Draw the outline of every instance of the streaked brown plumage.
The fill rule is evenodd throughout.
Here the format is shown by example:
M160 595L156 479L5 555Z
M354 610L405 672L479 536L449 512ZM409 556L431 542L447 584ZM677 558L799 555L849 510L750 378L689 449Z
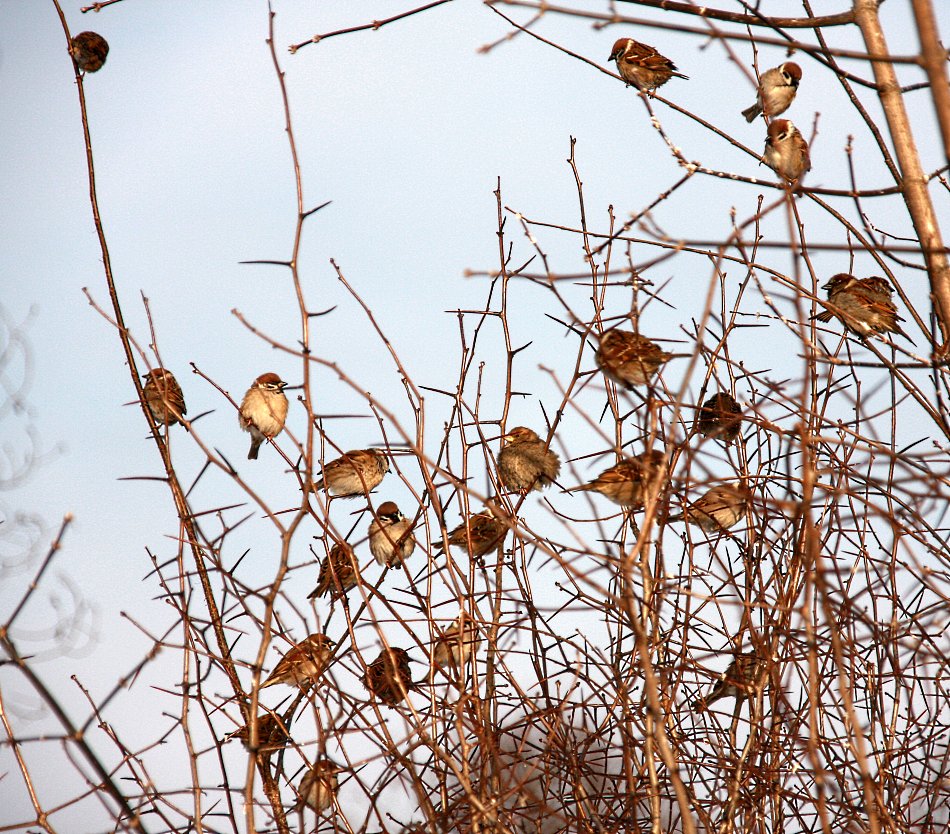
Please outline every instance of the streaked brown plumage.
M897 308L891 299L893 290L891 285L885 278L874 276L862 280L845 272L834 276L823 285L828 294L828 301L837 309L824 311L814 316L818 321L827 322L836 317L840 319L847 329L863 339L885 332L897 333L910 339L897 322L904 320L897 314Z
M449 533L447 539L449 545L467 550L472 557L481 557L498 548L502 543L508 531L508 527L503 522L496 519L491 509L486 509L470 516L467 520L458 526ZM443 550L443 544L440 540L435 546L435 550Z
M239 423L242 429L251 434L251 444L247 459L257 459L260 447L265 439L272 439L279 435L283 430L289 406L288 400L283 391L287 384L276 373L264 373L256 379L246 393L239 408Z
M614 328L606 331L601 335L595 358L598 367L609 379L629 389L636 385L648 385L661 366L671 359L685 354L673 354L665 351L649 339L637 333Z
M415 547L415 540L412 531L412 521L405 517L394 502L387 501L380 505L376 512L376 517L371 523L368 530L370 551L380 565L402 568L402 562L410 556Z
M297 789L298 798L295 806L295 810L300 810L305 806L313 810L319 815L332 807L339 788L338 777L341 768L330 760L325 758L318 760L310 767L302 778Z
M756 688L764 677L767 670L767 664L754 652L744 652L736 655L733 660L715 684L709 696L696 699L691 706L694 711L700 711L707 708L712 704L725 697L734 697L741 700L754 694Z
M316 633L310 635L299 643L292 646L278 663L262 685L260 689L279 684L284 684L306 688L319 680L332 655L334 642L324 634Z
M273 713L265 712L258 715L257 720L257 751L261 753L273 752L289 745L293 741L281 718ZM250 730L248 725L244 725L227 736L224 740L239 739L250 751Z
M517 492L539 490L548 487L558 476L560 469L560 459L531 428L524 427L514 427L503 438L503 446L497 459L499 476L502 483L507 489Z
M347 542L339 542L333 545L321 565L316 588L308 595L308 599L312 599L329 594L332 600L344 597L348 591L355 587L360 582L358 562L352 548Z
M727 444L735 440L740 433L742 418L742 409L733 397L727 392L718 392L703 402L696 415L694 423L694 430L706 437L718 439Z
M106 40L99 34L91 31L84 31L72 38L69 51L80 72L97 72L104 64L109 51L109 46Z
M765 71L760 77L758 86L756 103L741 112L750 124L762 113L771 118L785 112L794 100L802 77L801 67L795 62L785 62L779 66Z
M171 372L163 368L155 368L144 375L143 393L148 407L154 419L160 426L164 425L171 426L182 422L181 417L187 413L182 391L177 381Z
M380 484L390 469L389 459L384 451L377 449L362 449L347 452L338 458L327 463L324 467L320 477L313 485L314 491L326 488L331 495L346 498L367 494Z
M616 61L618 72L625 82L641 91L651 93L675 76L685 79L689 77L679 72L672 61L661 54L653 47L630 38L620 38L614 44L608 60Z
M470 657L477 649L480 643L480 639L476 625L468 615L460 614L457 620L436 638L433 650L433 668L456 672L462 669Z
M785 119L776 119L769 123L763 157L763 161L781 177L790 182L799 181L811 168L809 146L793 123Z
M668 517L668 522L674 522L684 520L701 528L706 532L721 532L734 526L746 515L751 497L749 489L740 481L718 485L707 492L695 502L689 505L683 513Z
M600 493L614 503L633 510L643 509L647 496L658 491L666 477L668 461L665 453L658 450L652 450L636 456L626 458L614 466L602 472L591 482L566 490L567 492L592 491Z
M377 699L390 706L394 706L406 698L409 691L414 688L409 665L410 659L407 651L401 648L392 647L384 648L367 668L361 680L365 688Z

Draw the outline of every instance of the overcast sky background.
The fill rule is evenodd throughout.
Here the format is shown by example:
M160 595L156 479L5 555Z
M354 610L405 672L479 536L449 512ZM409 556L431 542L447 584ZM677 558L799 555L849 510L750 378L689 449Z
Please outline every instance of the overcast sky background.
M494 188L500 177L504 203L530 218L577 227L577 194L567 159L573 135L590 226L606 231L608 204L622 223L682 176L632 89L524 34L484 55L477 49L511 31L500 17L476 2L457 2L383 28L330 39L289 55L288 44L404 11L410 3L276 3L276 43L287 81L308 207L333 202L308 222L301 264L311 309L338 308L313 324L315 353L332 360L411 426L400 379L359 309L334 277L331 256L374 313L417 383L451 390L458 375L458 324L445 310L482 308L488 283L464 271L498 269ZM264 3L127 2L83 16L78 2L64 7L73 33L93 28L111 47L106 67L85 81L102 216L127 323L142 347L149 343L141 293L150 301L163 361L182 382L190 415L215 410L198 424L203 437L227 456L276 507L292 506L297 493L274 450L265 447L257 464L244 461L248 442L226 400L188 370L191 361L239 400L254 377L268 370L298 384L300 362L272 350L230 314L236 308L271 336L292 343L298 336L296 302L286 273L240 260L288 258L295 222L295 197L279 92L267 46L267 12ZM149 572L148 547L161 561L174 556L177 522L162 484L119 479L160 473L160 465L134 397L116 334L88 303L81 289L109 307L90 207L75 81L59 20L51 3L0 0L0 202L2 309L7 328L24 322L32 360L24 415L2 415L0 447L15 460L29 447L25 426L36 429L39 457L30 477L0 497L6 524L18 513L37 514L45 524L39 554L66 512L75 518L52 570L15 633L53 688L85 715L68 675L77 674L98 700L145 654L151 641L119 613L125 611L160 635L173 621ZM754 100L754 87L717 44L671 32L620 27L597 31L585 23L549 15L536 31L607 68L612 41L629 33L661 48L691 80L672 80L662 92L761 153L764 124L747 125L739 112ZM808 137L819 113L810 184L847 188L845 141L853 133L862 187L892 185L834 77L801 56L805 79L790 115ZM516 402L508 425L544 426L541 407L558 402L542 364L569 379L577 342L542 313L559 311L540 288L518 283L513 289L512 342L533 344L518 358L516 388L532 395ZM732 206L741 220L753 214L759 193L774 200L775 190L697 177L654 215L672 236L719 240L729 234ZM649 336L684 340L677 327L701 313L711 272L708 261L681 256L649 275L676 309L652 304L641 326ZM687 158L713 168L770 179L757 161L657 103L664 126ZM774 328L736 332L732 352L780 379L797 375L795 355ZM251 548L244 581L264 585L276 566L273 532L257 517L243 528L239 549ZM17 565L19 540L4 542L0 612L17 600L38 561ZM926 92L908 97L927 171L940 167L940 150ZM556 273L584 272L582 249L576 235L538 232ZM366 412L357 398L325 370L316 372L316 400L323 413ZM881 7L893 53L917 50L901 3ZM563 429L573 455L602 451L606 444L576 415L568 415ZM15 669L0 669L4 698L26 717L39 707ZM344 449L380 440L372 420L334 424L334 441ZM841 243L841 230L801 200L812 241ZM193 498L199 508L224 504L234 497L217 474L203 481ZM120 726L151 695L144 681L116 700L111 716ZM174 454L186 483L204 459L179 430ZM924 274L907 271L904 287L926 315ZM315 581L315 567L293 574L287 591L302 600ZM19 785L14 803L0 803L0 824L29 816ZM77 630L57 635L58 618L74 609L78 598L87 609ZM846 255L818 254L815 266L827 276L849 268ZM904 214L871 208L889 232L909 234ZM520 264L532 253L512 216L506 229ZM135 744L158 735L130 718L122 728ZM689 19L620 5L619 12L689 24ZM788 238L783 214L765 222L765 235ZM487 369L488 402L497 397L502 365ZM853 31L834 30L835 46L861 49ZM608 308L618 315L629 302L629 291L618 287ZM774 47L761 52L762 67L778 65L785 55ZM302 437L303 409L296 403L287 424ZM309 536L302 536L293 563L307 565ZM928 432L908 410L907 438ZM771 2L763 11L801 13L794 3ZM589 290L565 288L579 312ZM597 458L579 465L588 477L607 465ZM409 492L396 481L387 496L408 503ZM936 3L944 33L950 26L950 7ZM775 252L768 264L789 271L789 257ZM431 438L442 428L432 395ZM735 43L735 53L751 68L751 50ZM666 378L675 391L687 362ZM904 82L921 81L921 73L901 68ZM10 751L2 749L0 767L10 769ZM606 3L577 4L601 12ZM487 327L497 351L497 326ZM87 817L76 830L93 830Z

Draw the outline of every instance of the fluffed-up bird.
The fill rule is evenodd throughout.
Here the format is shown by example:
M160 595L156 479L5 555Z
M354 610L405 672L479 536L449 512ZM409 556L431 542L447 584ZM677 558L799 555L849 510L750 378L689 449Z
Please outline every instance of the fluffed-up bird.
M480 644L480 639L476 625L469 615L462 613L453 624L439 634L434 643L432 660L434 669L442 669L448 671L458 671L462 669Z
M284 724L283 719L274 713L264 712L257 715L257 753L269 753L284 748L292 742L288 729ZM250 750L251 731L248 725L244 725L225 737L225 741L233 739L239 739Z
M314 490L327 489L330 495L346 498L367 494L379 485L390 470L390 462L385 452L379 449L370 448L350 451L325 465L320 477L313 485Z
M635 332L614 328L604 332L601 336L595 358L597 366L609 379L629 390L637 385L648 385L661 366L671 359L689 354L674 354L665 351L649 339Z
M450 532L447 537L448 545L467 550L472 557L481 557L499 548L502 544L508 532L508 526L496 518L495 513L500 511L487 508L478 513L470 515L465 521ZM438 551L443 550L443 544L440 540L434 547Z
M106 60L109 50L109 46L106 40L96 32L85 31L78 34L71 39L69 51L76 65L81 72L95 72L102 68Z
M885 332L896 333L910 339L897 322L904 320L897 314L897 309L892 300L893 288L886 278L874 276L863 279L841 272L828 280L823 286L828 295L828 300L835 309L823 311L815 316L818 321L827 322L836 317L842 321L847 329L863 339Z
M720 699L728 697L734 697L740 700L752 696L767 670L767 664L754 652L738 653L720 677L707 697L702 697L695 700L692 705L693 711L702 711Z
M251 444L247 459L257 459L260 447L265 439L272 439L279 435L284 427L288 411L289 404L283 390L287 385L276 373L265 373L257 378L245 394L239 409L239 423L242 429L251 434Z
M313 766L309 768L302 778L296 791L298 798L294 807L297 811L307 806L319 815L332 807L339 788L338 775L342 768L330 760L323 758L314 762Z
M302 688L307 688L318 681L332 657L334 642L324 634L314 633L293 646L287 651L268 677L261 685L261 689L280 684L285 684Z
M502 483L507 489L517 492L525 492L547 488L557 477L560 470L560 459L531 428L521 426L510 429L502 439L504 444L497 459L499 476Z
M808 143L791 121L784 119L776 119L769 123L763 157L763 161L781 177L790 183L799 181L811 167Z
M143 392L147 406L157 424L169 426L182 423L182 416L186 414L186 407L181 388L173 374L165 368L156 368L151 370L144 375Z
M694 424L694 430L706 437L718 439L727 444L735 440L740 433L742 418L742 409L733 397L728 392L718 392L703 402L697 412Z
M361 680L365 688L377 699L390 706L394 706L406 698L409 691L414 688L411 676L410 665L411 659L405 649L394 647L384 648L367 668Z
M659 491L666 478L668 462L666 454L658 450L652 450L636 456L626 458L614 466L607 469L590 482L567 490L567 492L590 491L598 492L614 503L632 510L642 509L648 496Z
M661 54L653 47L630 38L621 38L614 43L609 59L616 62L619 75L628 84L643 92L651 93L675 76L688 80L688 76L678 72L672 61Z
M741 112L750 124L760 115L764 114L771 119L785 112L794 100L802 77L801 67L795 62L785 62L779 66L768 70L761 75L759 80L756 103Z
M402 562L410 556L415 547L415 540L412 531L412 521L405 517L394 502L388 501L380 505L368 530L370 551L380 565L402 568Z
M746 515L751 497L751 491L740 481L718 485L707 492L695 502L688 505L683 513L670 516L667 521L675 522L684 520L699 527L706 532L721 532L734 526Z
M340 541L333 545L321 564L316 587L308 596L308 600L329 594L332 599L340 599L359 583L359 567L354 551L348 543Z

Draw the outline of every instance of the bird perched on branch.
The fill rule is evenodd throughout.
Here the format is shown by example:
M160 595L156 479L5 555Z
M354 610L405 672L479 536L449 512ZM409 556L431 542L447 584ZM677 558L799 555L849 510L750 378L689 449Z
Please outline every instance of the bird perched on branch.
M722 484L711 489L695 502L688 505L683 513L669 517L668 522L675 522L684 520L699 527L706 532L720 532L729 529L739 522L747 512L751 494L748 488L740 481L727 484Z
M752 696L767 670L767 664L754 652L736 654L733 660L715 684L708 697L696 699L691 706L694 711L702 711L720 699L727 697L734 697L740 700Z
M81 72L95 72L102 68L106 60L109 50L109 46L106 40L96 32L84 31L72 38L70 44L69 51L76 65Z
M334 642L324 634L314 633L290 648L278 663L268 677L261 685L261 689L280 684L307 688L318 681L332 656Z
M887 279L875 276L859 280L851 274L840 273L828 280L823 286L828 295L828 300L833 309L824 311L814 316L818 321L827 322L836 317L842 321L847 329L863 339L885 332L897 333L911 340L897 322L904 320L897 314L896 305L891 301L893 289Z
M343 768L326 758L318 760L310 767L302 778L297 789L298 799L294 809L301 810L305 806L315 811L318 815L331 808L338 791L338 774Z
M675 354L664 351L655 343L638 333L614 328L606 331L601 336L595 359L600 370L611 380L628 389L636 385L648 385L661 366L671 359L689 354Z
M143 393L148 407L155 421L160 425L170 426L182 423L182 416L186 414L186 408L181 388L173 374L166 369L160 367L151 370L144 375Z
M526 492L547 488L557 477L560 470L560 459L555 452L548 448L535 431L526 427L514 427L502 439L504 444L497 459L499 476L502 483L507 489L517 492Z
M314 490L326 489L333 496L348 498L367 494L381 483L385 476L390 470L389 458L384 451L372 448L347 452L340 457L327 463L324 467L320 477L313 485Z
M269 753L284 748L291 743L292 739L282 719L274 713L266 712L257 715L257 744L256 751L260 753ZM224 740L228 741L234 738L241 740L245 747L250 750L250 741L251 733L249 725L245 725L226 736Z
M480 639L476 625L469 616L461 613L456 621L446 629L436 638L433 649L433 669L441 669L449 671L462 669L470 657L477 649L480 643Z
M390 706L394 706L406 698L408 694L414 687L409 666L411 659L405 649L393 647L384 648L367 668L361 680L365 688L377 699Z
M767 117L772 118L785 112L794 100L802 77L801 67L795 62L785 62L779 66L768 70L761 75L759 80L756 103L741 112L750 124L760 115L764 113Z
M678 72L672 61L661 54L653 47L630 38L621 38L614 43L609 59L616 62L618 73L625 82L643 92L652 93L675 76L688 80L688 76Z
M697 432L706 437L718 439L727 444L735 440L740 433L742 409L733 397L725 392L718 392L702 403L696 415L693 428Z
M808 144L791 121L784 119L776 119L769 123L763 157L763 161L781 177L790 182L798 182L811 167Z
M612 502L632 510L642 509L649 495L659 491L666 477L668 461L664 452L657 450L652 450L636 456L626 458L616 465L605 470L589 483L566 490L567 492L592 491L602 494Z
M472 557L482 557L501 546L508 531L508 526L496 518L492 508L487 508L477 513L469 516L465 521L450 532L447 537L448 545L467 550ZM435 546L436 551L441 551L444 543L438 542Z
M289 405L283 390L287 385L276 373L265 373L257 378L245 394L239 409L239 423L242 429L251 434L251 444L247 459L257 459L260 446L265 439L272 439L279 435L284 427Z
M316 587L308 596L309 600L329 593L333 600L344 597L346 593L359 583L359 569L355 554L351 546L347 543L342 541L333 545L329 552L325 557L321 565Z
M368 530L370 551L380 565L402 568L402 562L410 556L415 547L415 540L412 533L412 521L405 517L394 502L388 501L380 505Z

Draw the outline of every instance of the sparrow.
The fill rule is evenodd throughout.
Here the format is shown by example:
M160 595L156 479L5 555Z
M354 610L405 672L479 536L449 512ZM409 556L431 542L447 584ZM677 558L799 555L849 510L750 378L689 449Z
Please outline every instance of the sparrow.
M109 49L107 41L100 35L91 31L83 31L71 39L69 51L78 69L83 72L96 72L104 65Z
M842 321L847 329L863 339L886 331L899 334L910 339L897 322L904 320L896 313L897 308L891 299L893 288L886 278L874 276L860 280L849 274L841 273L834 276L823 285L828 294L828 301L837 309L824 311L814 316L818 321L827 322L836 316Z
M326 488L331 495L348 498L366 494L379 485L390 470L389 460L384 451L377 449L352 450L325 465L319 479L314 483L313 488L317 490Z
M433 669L453 670L461 670L479 645L480 641L477 628L468 616L460 614L457 620L436 638L433 649Z
M155 368L144 375L143 391L146 403L156 423L169 426L182 423L181 417L186 414L186 407L181 389L173 374L164 368Z
M324 596L329 592L331 599L335 600L344 597L346 593L359 583L359 569L354 552L351 546L345 542L337 542L330 550L321 565L316 588L308 595L308 599L313 599L319 596Z
M703 402L696 414L693 430L706 437L718 439L727 444L733 442L740 434L742 409L733 397L725 392L719 392Z
M708 697L701 697L693 702L692 707L693 711L702 711L718 700L727 697L734 697L740 700L754 694L755 688L766 672L766 663L754 652L738 653L716 683Z
M388 501L380 505L369 527L369 547L378 564L401 568L403 560L409 557L415 547L415 540L412 534L412 522L403 515L395 503Z
M593 480L586 484L571 488L566 492L593 491L600 493L614 503L632 510L642 509L648 495L657 490L665 477L667 468L667 457L662 451L652 450L636 456L626 458L619 463L601 473Z
M784 119L777 119L769 122L763 157L763 161L781 177L790 182L800 180L811 167L808 144L791 121Z
M256 720L257 726L257 752L264 753L276 751L291 744L292 739L281 718L274 713L265 712L258 715ZM249 725L244 725L225 737L225 742L234 738L241 740L245 747L249 749L250 732Z
M264 373L255 380L244 396L239 411L239 423L242 429L251 433L251 444L247 459L257 459L260 446L265 439L272 439L279 435L284 427L289 405L283 390L287 385L276 373Z
M305 806L320 814L332 807L338 791L338 774L342 768L330 760L325 758L318 760L310 767L302 778L297 789L298 800L293 808L300 811Z
M801 67L795 62L785 62L779 66L768 70L761 75L759 80L756 103L741 112L750 124L760 115L764 113L767 117L772 118L785 112L794 100L802 77Z
M368 667L361 681L370 694L389 706L394 706L406 698L409 691L414 688L409 667L410 659L407 651L401 648L384 648Z
M651 93L668 81L674 76L688 80L688 76L678 72L675 65L653 47L630 38L620 38L613 46L609 59L616 62L618 72L627 85L631 85L641 91Z
M683 513L669 517L668 522L686 521L699 527L706 532L721 532L735 526L746 514L751 495L749 490L740 480L732 483L716 486L707 492L694 503L690 504Z
M332 656L334 642L324 634L316 633L310 635L287 651L268 677L261 685L261 689L280 684L285 684L302 688L307 688L319 679Z
M611 380L629 389L636 385L647 385L662 365L674 357L688 355L667 353L655 343L638 333L617 329L612 329L603 333L595 356L595 360L600 370Z
M499 548L502 544L508 531L508 527L501 521L497 520L491 509L487 508L480 512L469 516L467 520L450 532L447 537L448 545L467 550L472 557L481 557ZM441 551L444 543L438 542L435 546L436 551Z
M499 476L502 483L507 489L517 492L527 492L547 488L557 477L560 470L560 460L557 454L548 448L535 431L525 427L515 427L502 437L503 445L497 460Z

